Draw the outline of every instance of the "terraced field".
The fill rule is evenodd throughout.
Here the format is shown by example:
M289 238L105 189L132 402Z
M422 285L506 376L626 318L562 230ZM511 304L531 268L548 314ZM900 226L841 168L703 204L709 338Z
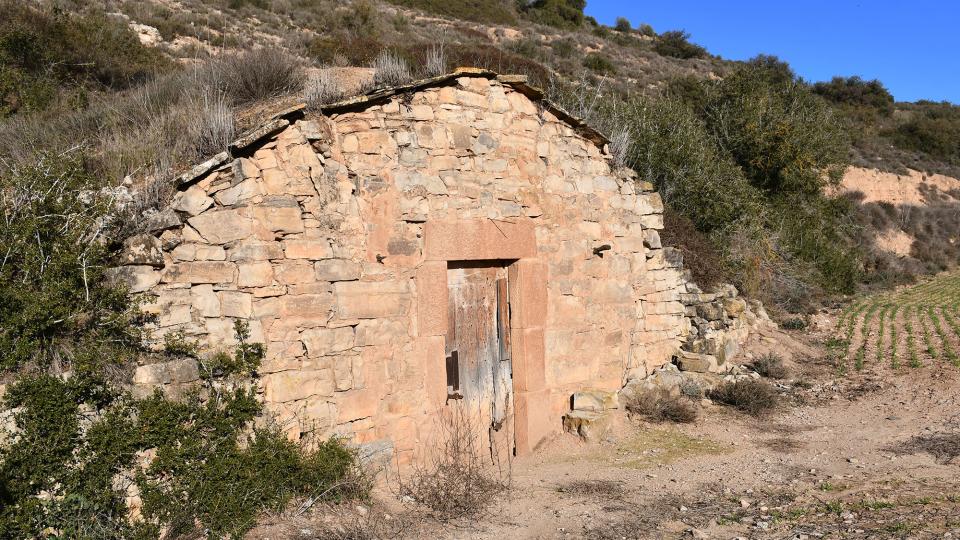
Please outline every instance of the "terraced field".
M960 272L940 275L917 285L890 292L863 297L855 301L842 312L837 323L837 336L830 344L836 353L839 371L885 366L894 369L942 365L960 367Z

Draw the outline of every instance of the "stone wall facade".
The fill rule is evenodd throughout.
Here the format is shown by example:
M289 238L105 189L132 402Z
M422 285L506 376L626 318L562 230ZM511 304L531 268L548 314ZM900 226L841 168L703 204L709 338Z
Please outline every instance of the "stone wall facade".
M249 320L253 340L266 343L267 355L258 382L266 406L295 437L308 431L346 436L357 444L390 444L402 463L429 441L437 413L447 405L443 366L448 264L454 261L501 261L509 268L517 453L529 452L543 439L560 430L573 393L588 388L614 391L670 361L691 330L683 300L688 290L677 251L660 246L663 204L651 185L613 167L604 147L583 136L566 121L502 77L466 73L437 84L293 121L183 185L169 210L150 217L150 233L130 240L115 274L150 299L147 309L158 315L153 335L158 344L169 332L181 332L213 349L232 345L234 319ZM141 381L158 379L149 365L137 373Z

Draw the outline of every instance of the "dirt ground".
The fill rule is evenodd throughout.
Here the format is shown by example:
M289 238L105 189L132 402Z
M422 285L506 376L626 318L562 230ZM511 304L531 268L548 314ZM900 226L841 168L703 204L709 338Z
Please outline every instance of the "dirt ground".
M482 517L440 523L411 506L401 504L386 486L378 489L373 506L350 509L367 521L376 520L378 526L339 531L338 538L376 537L481 539L788 538L960 538L960 399L957 392L960 370L946 363L896 369L878 364L840 374L821 343L828 333L789 334L775 331L751 337L745 357L773 350L787 358L791 377L773 382L781 393L782 405L769 417L755 418L712 403L703 403L695 424L650 424L622 416L616 429L601 442L587 445L570 434L555 438L533 456L513 461L510 489L500 494ZM251 538L329 538L331 532L321 533L322 511L263 524Z

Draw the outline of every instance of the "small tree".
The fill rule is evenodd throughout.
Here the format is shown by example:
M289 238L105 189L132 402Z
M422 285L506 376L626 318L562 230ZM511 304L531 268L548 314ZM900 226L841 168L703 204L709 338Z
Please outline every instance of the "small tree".
M632 26L630 22L627 18L623 17L617 17L615 27L616 30L622 32L632 32Z
M690 35L688 32L681 30L666 31L658 37L654 49L660 55L683 59L700 58L706 56L706 49L689 41Z

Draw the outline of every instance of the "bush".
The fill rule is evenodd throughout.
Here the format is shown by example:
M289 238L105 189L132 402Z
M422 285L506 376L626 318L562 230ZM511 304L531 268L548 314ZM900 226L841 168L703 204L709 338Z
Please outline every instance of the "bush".
M280 511L293 497L314 497L326 501L365 496L370 485L357 470L355 454L334 438L309 450L288 440L285 434L272 427L249 428L262 409L253 389L245 390L248 375L262 359L262 345L246 343L247 330L239 324L237 348L218 372L209 372L204 384L177 401L168 400L159 390L146 399L135 399L90 371L63 378L45 374L27 376L10 386L4 400L4 408L16 408L13 417L19 434L0 448L0 537L38 537L51 529L68 538L156 538L164 527L169 538L199 534L205 528L212 537L240 537L264 510ZM130 522L124 500L132 484L142 497L142 521Z
M484 513L495 500L495 495L508 488L508 479L504 478L502 469L491 470L485 463L484 453L477 443L482 438L486 441L486 433L481 431L467 411L457 408L443 418L441 427L442 439L426 462L416 465L408 482L401 481L400 493L431 510L436 518L442 521L475 516Z
M645 392L638 395L626 405L626 409L631 413L639 415L651 422L658 423L666 422L685 423L693 423L697 417L697 410L690 401L674 396L660 396L653 392Z
M536 22L547 25L565 29L576 29L581 27L585 21L583 11L586 6L586 0L532 0L522 7L524 15Z
M143 47L134 33L121 21L110 17L98 10L69 14L58 9L40 9L29 3L5 0L0 2L0 117L23 111L36 111L48 108L61 98L80 106L86 101L86 91L105 89L117 90L133 86L172 66L159 50Z
M701 58L707 55L706 49L689 41L690 35L688 32L681 30L665 31L657 37L654 47L654 51L663 56L678 58L682 59Z
M641 23L638 28L638 33L645 36L650 37L656 37L657 35L654 29L650 24L646 23Z
M894 98L879 80L866 81L857 76L852 77L834 77L830 82L818 82L813 87L813 91L833 103L844 106L872 109L885 116L892 114L894 107Z
M771 412L778 405L778 397L776 393L768 384L752 379L745 379L740 381L723 383L710 392L711 399L730 406L753 416L763 416Z
M604 55L597 53L590 53L583 59L583 66L596 73L606 75L611 75L616 73L616 66Z
M138 314L123 292L106 284L105 273L108 256L109 215L115 202L109 192L97 191L98 182L85 172L78 151L63 155L42 155L34 166L16 166L8 172L0 172L0 245L4 246L0 274L0 370L15 370L29 361L45 365L54 361L69 364L72 356L68 342L75 341L96 344L137 344L140 333L130 326Z
M494 24L516 24L516 14L510 7L509 3L498 0L387 0L391 3L457 19Z
M623 17L616 17L615 30L622 32L632 32L632 26L630 22L627 18Z
M893 141L899 148L923 153L938 159L953 163L960 163L960 130L960 107L946 103L937 104L929 102L922 102L913 108L911 118L898 126L889 134Z
M751 367L762 376L777 379L782 379L788 377L788 371L784 365L782 357L774 353L768 353L761 356L752 362Z
M708 290L722 282L730 282L724 259L721 253L710 238L695 228L692 222L686 217L678 213L671 207L666 206L664 212L664 227L660 234L662 245L678 248L683 254L684 269L689 270L694 282L703 289Z
M297 92L303 88L305 80L303 69L298 60L284 51L268 48L259 48L246 52L219 58L209 65L209 81L204 81L204 86L222 89L234 104L243 104L272 98Z
M407 62L398 55L390 51L384 50L376 58L372 64L374 70L373 81L375 86L395 86L409 82L412 78Z

